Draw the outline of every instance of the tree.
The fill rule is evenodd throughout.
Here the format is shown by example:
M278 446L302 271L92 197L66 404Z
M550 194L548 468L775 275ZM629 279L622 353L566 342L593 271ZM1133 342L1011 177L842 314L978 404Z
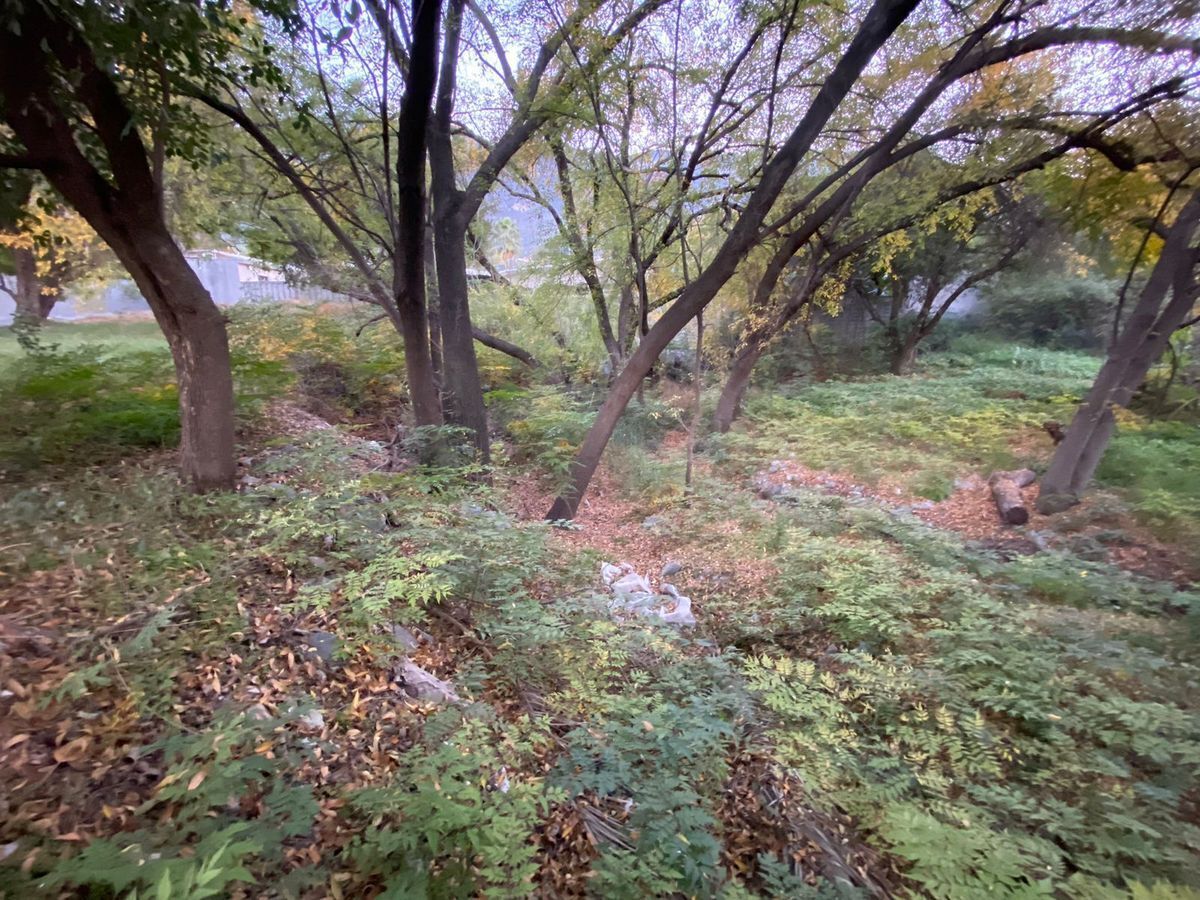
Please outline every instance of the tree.
M15 319L36 325L48 317L67 286L94 275L101 269L98 236L76 212L55 203L52 197L33 193L30 181L27 197L7 228L0 230L0 289L11 296L15 305Z
M464 35L466 0L449 0L443 31L443 45L434 114L428 134L434 242L437 270L444 375L443 386L449 420L470 429L481 456L486 460L489 453L487 418L474 348L467 280L468 231L481 206L514 156L544 127L556 117L573 92L606 64L610 54L643 22L667 1L645 0L603 27L590 20L606 8L600 0L588 0L573 10L541 40L527 74L519 81L495 25L481 7L471 2L469 10L485 36L489 55L484 64L500 73L512 111L506 111L502 130L493 140L455 121L456 88ZM484 153L481 161L460 189L459 157L455 154L455 131L463 132ZM578 65L572 68L554 65L562 50L569 45ZM590 24L593 37L585 42Z
M1004 191L976 193L963 202L946 205L919 225L890 234L901 240L886 247L869 262L869 270L860 280L887 297L880 311L867 288L867 311L883 329L889 352L889 371L895 375L909 375L915 362L919 345L928 337L960 298L1010 265L1035 236L1040 224L1038 213L1029 202L1021 204Z
M1079 407L1040 484L1038 510L1050 514L1074 505L1091 479L1116 428L1114 408L1127 406L1152 366L1167 348L1173 333L1187 322L1200 292L1197 269L1200 264L1200 246L1194 242L1200 230L1200 190L1193 186L1181 191L1186 198L1170 226L1165 229L1161 251L1140 294L1085 399Z
M777 199L843 99L861 77L866 64L914 9L915 4L877 3L871 7L831 73L822 82L807 110L788 138L763 167L761 179L713 260L655 323L616 381L573 462L571 487L558 498L547 515L552 520L572 517L624 408L657 357L677 333L718 294L750 250L764 238L763 227ZM916 93L916 100L893 121L881 138L831 175L831 185L846 177L846 185L869 179L886 167L887 159L919 119L951 85L968 75L1046 48L1069 44L1108 43L1134 47L1195 51L1196 42L1155 31L1141 22L1130 28L1072 26L1074 12L1062 11L1063 18L1004 41L997 41L1029 8L1019 3L1003 3L984 15L982 24L969 26L964 37L950 43L954 52ZM823 192L812 192L765 230L768 235L802 213L807 213ZM808 218L813 232L837 212L841 204L820 203ZM807 241L801 227L797 248ZM945 35L936 35L941 46L946 46ZM1164 20L1154 15L1155 25Z
M0 165L39 170L61 197L77 211L111 248L145 297L171 348L178 383L181 424L180 468L183 481L196 491L231 488L235 477L233 388L224 318L185 259L166 223L163 207L162 169L167 155L201 156L204 133L180 96L182 84L198 81L213 84L235 77L226 67L239 41L246 52L261 46L249 17L235 15L225 3L178 4L156 0L114 6L15 2L5 3L5 27L0 28L0 115L13 136ZM274 78L276 71L260 57L236 74L253 81ZM257 8L286 17L289 11L282 3L262 2Z

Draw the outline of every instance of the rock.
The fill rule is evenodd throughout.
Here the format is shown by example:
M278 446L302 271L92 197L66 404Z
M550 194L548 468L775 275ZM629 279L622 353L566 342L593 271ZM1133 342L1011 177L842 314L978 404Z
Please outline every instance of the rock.
M784 463L779 460L772 460L768 466L768 472L772 474L779 472L784 467Z
M407 628L398 624L391 625L391 637L407 652L414 650L419 646L420 640Z
M925 500L912 505L912 510L926 510L931 509L936 505L934 501L930 500Z
M264 721L271 718L271 714L264 704L258 703L249 707L246 711L246 716L253 721Z
M1036 510L1043 515L1050 515L1060 513L1076 505L1081 501L1074 493L1064 492L1040 495L1036 503Z
M310 556L308 559L309 564L322 572L328 571L329 567L327 560L319 556Z
M682 571L683 565L676 561L668 561L663 567L660 573L660 578L667 578L675 575Z
M252 466L254 462L254 458L251 456L243 456L238 459L237 464L243 467L248 467Z
M900 519L908 517L912 514L914 507L902 505L889 510L890 514L894 517Z
M311 650L324 662L330 662L338 647L338 640L335 635L326 631L319 630L310 632L305 636L305 640Z
M452 684L438 678L410 661L404 660L399 667L398 675L407 694L418 701L442 705L461 702Z
M240 479L241 484L246 487L253 487L261 483L261 479L249 474L245 474Z
M664 520L661 516L655 515L650 515L645 518L641 524L644 529L653 529L662 527L666 524Z
M1040 551L1045 552L1049 550L1050 546L1048 538L1048 532L1036 531L1031 531L1027 533L1027 537Z
M953 484L954 490L971 490L981 486L981 482L976 477L972 476L967 478L959 478L954 480Z
M315 730L319 730L323 728L325 724L323 714L319 709L313 709L297 717L296 721L300 724L308 728Z

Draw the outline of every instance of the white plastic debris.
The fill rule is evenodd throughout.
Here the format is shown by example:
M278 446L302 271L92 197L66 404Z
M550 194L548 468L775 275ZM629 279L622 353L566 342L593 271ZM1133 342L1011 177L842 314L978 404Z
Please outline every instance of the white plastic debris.
M631 615L656 617L669 624L693 627L696 623L689 598L680 594L674 585L664 582L657 592L653 589L649 580L636 572L632 566L626 563L617 564L603 563L601 567L601 579L612 592L613 598L609 605L615 616Z
M647 580L636 572L631 571L613 583L610 588L618 595L632 595L642 593L651 593L652 589Z
M615 565L605 562L600 566L601 578L605 586L611 586L619 579L629 573L634 571L632 566L625 564Z

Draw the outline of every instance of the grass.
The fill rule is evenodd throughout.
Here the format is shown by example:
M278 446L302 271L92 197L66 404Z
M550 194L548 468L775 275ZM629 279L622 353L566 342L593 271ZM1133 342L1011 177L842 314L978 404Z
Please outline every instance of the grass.
M42 326L40 334L43 343L50 346L57 346L60 351L68 352L86 347L104 347L110 351L129 352L153 352L166 350L166 342L157 324L153 321L131 320L116 322L105 321L72 323L49 321ZM6 327L0 329L0 369L22 357L24 353L11 329Z
M1025 466L1042 471L1054 447L1040 426L1049 419L1066 425L1099 366L1097 358L1081 353L1017 347L964 338L952 350L927 357L920 373L910 377L883 376L815 384L800 382L753 393L747 403L746 426L720 442L734 458L792 457L809 467L847 472L871 484L885 477L906 485L915 494L937 501L947 496L954 480L969 474ZM1167 538L1178 532L1200 536L1200 429L1192 422L1150 422L1135 413L1122 413L1120 428L1098 473L1098 488L1114 488L1140 520Z

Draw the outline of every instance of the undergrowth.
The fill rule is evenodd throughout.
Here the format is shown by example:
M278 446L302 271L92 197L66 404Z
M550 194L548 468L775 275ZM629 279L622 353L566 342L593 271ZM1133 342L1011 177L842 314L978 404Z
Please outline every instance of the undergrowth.
M0 614L20 614L20 652L5 650L4 751L19 763L5 799L0 887L14 897L60 892L127 897L287 896L852 898L886 883L896 896L1183 900L1196 896L1200 757L1200 599L1069 550L1011 558L860 500L797 490L786 505L751 497L740 475L789 450L810 465L906 474L929 497L963 469L1027 461L1009 438L1070 407L1087 359L1040 353L1013 361L1010 352L969 369L947 355L922 380L830 383L751 400L753 430L710 445L709 471L688 503L675 493L680 455L651 449L680 416L660 400L635 409L611 462L627 493L659 513L669 538L700 552L716 541L772 574L758 593L694 564L676 577L697 602L695 630L613 614L591 550L576 551L541 523L518 522L469 456L381 471L375 447L323 431L257 450L244 491L220 498L190 498L152 461L74 469L69 477L26 478L0 500ZM490 398L515 450L505 463L554 473L586 428L595 397L507 386ZM1149 426L1120 438L1141 468L1168 451L1186 462L1187 435ZM454 685L458 702L415 702L396 679L403 655ZM1128 479L1120 489L1185 496L1190 487L1169 472ZM326 661L308 643L317 633L333 641ZM744 785L747 760L772 777ZM454 445L453 432L413 436Z

